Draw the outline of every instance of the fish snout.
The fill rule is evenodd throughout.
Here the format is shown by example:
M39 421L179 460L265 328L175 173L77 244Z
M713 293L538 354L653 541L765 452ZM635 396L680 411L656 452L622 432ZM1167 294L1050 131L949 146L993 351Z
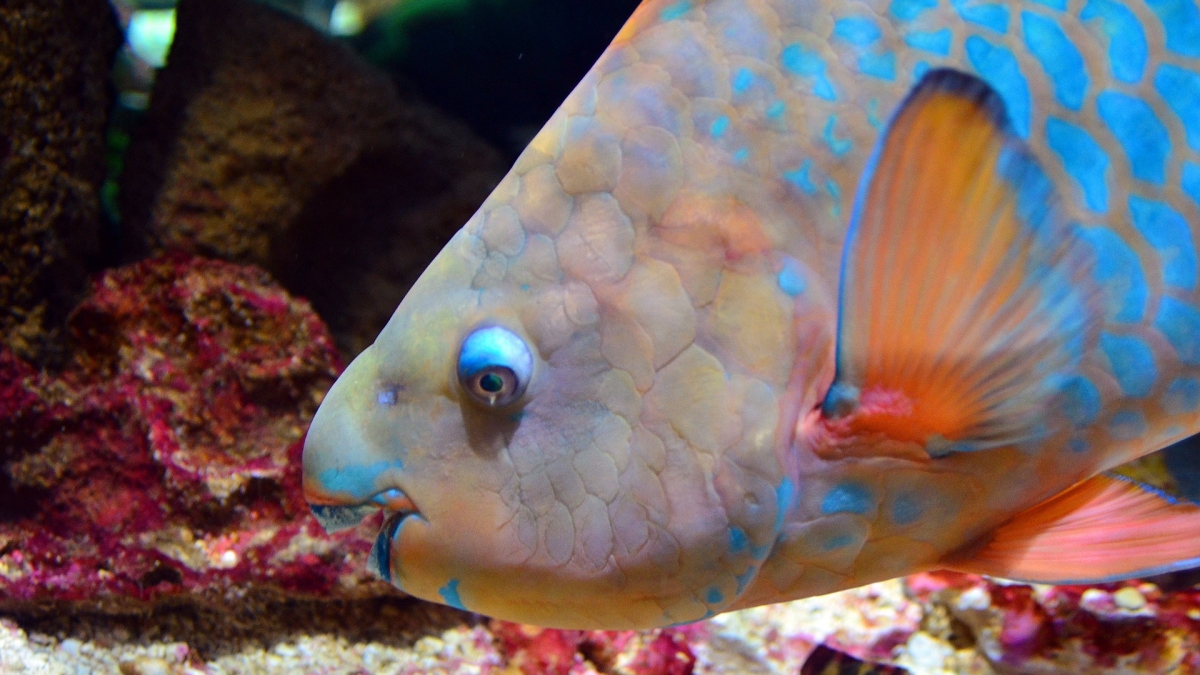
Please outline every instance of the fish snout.
M372 410L370 401L360 400L358 384L362 377L360 361L356 360L330 390L314 417L305 440L303 452L303 485L305 498L313 514L329 533L356 526L365 517L382 509L389 516L398 513L414 513L419 510L403 488L403 460L391 445L372 442L369 432Z

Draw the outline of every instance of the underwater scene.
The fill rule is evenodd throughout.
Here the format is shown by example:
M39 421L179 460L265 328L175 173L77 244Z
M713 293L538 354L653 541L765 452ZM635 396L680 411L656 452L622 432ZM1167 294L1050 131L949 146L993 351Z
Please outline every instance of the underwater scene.
M3 0L0 20L0 673L186 674L829 675L1200 674L1200 1L1186 0Z

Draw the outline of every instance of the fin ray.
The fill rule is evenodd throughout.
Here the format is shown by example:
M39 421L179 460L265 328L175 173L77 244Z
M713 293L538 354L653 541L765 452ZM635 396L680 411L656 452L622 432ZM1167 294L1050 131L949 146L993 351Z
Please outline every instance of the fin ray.
M983 574L1028 582L1062 584L1099 583L1163 573L1196 566L1200 559L1200 506L1175 500L1120 476L1100 474L1014 517L971 551L946 561L946 567L958 571Z
M1052 412L1059 383L1078 368L1083 352L1077 340L1094 339L1102 318L1099 290L1091 280L1091 255L1059 210L1053 187L1022 141L1009 130L1001 98L979 79L947 69L928 73L894 116L869 166L858 196L842 262L835 395L825 408L827 416L853 415L852 428L859 432L880 432L897 439L975 449L1013 444L1051 432L1068 421ZM869 405L872 391L902 406ZM863 397L846 406L846 392Z

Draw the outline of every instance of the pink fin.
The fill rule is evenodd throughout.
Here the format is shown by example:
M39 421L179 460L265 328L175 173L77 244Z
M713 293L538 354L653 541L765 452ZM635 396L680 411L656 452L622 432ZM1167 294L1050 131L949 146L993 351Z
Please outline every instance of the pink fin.
M1135 483L1113 475L1101 475L1090 479L1022 513L995 531L979 546L943 563L947 569L1024 581L1059 584L1108 582L1126 578L1152 575L1200 565L1200 507L1187 502L1178 502Z

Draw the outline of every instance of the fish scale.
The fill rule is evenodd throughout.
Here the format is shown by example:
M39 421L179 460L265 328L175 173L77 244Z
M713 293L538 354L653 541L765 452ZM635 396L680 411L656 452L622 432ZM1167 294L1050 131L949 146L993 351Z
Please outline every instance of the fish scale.
M1131 469L1127 463L1200 429L1200 318L1194 226L1200 223L1200 7L1193 2L894 0L867 3L802 0L647 0L517 161L513 169L415 285L375 343L352 363L322 404L304 445L305 489L316 514L332 527L346 524L368 503L394 511L376 543L375 564L383 577L417 596L517 621L578 628L646 627L693 621L721 611L830 592L925 569L948 567L1042 581L1098 580L1195 564L1196 508L1153 488L1180 463L1179 453Z
M854 191L882 126L883 118L930 67L950 67L977 74L1001 93L1016 131L1030 145L1064 197L1070 215L1098 255L1097 280L1110 291L1110 305L1099 351L1089 356L1086 374L1065 386L1082 427L1077 444L1123 445L1129 452L1112 456L1115 465L1196 432L1194 415L1200 402L1200 314L1197 310L1196 241L1191 224L1200 222L1200 6L1187 0L1119 3L1107 0L986 3L965 1L889 0L885 2L649 2L642 6L604 61L654 63L668 72L677 91L699 98L694 72L727 73L730 114L697 123L694 137L724 150L723 161L755 176L801 207L822 239L806 260L834 287ZM780 225L780 236L787 236L792 221ZM686 65L671 60L687 54Z

